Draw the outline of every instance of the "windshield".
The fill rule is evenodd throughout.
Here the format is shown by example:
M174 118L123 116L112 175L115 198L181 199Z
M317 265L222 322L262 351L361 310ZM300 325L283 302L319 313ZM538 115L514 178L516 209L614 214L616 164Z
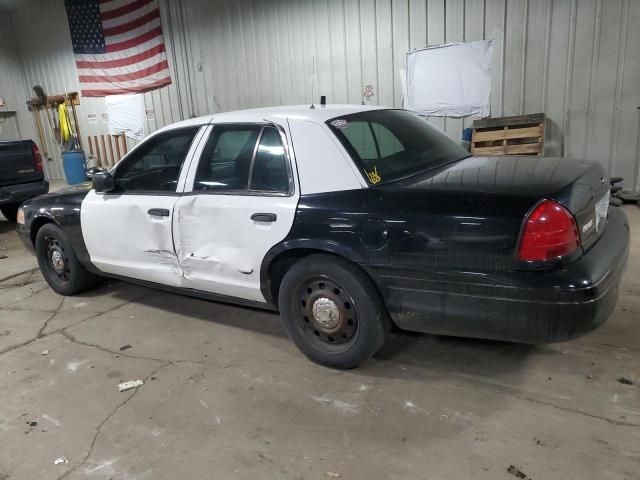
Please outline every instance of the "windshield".
M468 157L470 153L422 118L406 110L374 110L342 116L329 120L327 124L341 142L361 170L371 185L393 181Z

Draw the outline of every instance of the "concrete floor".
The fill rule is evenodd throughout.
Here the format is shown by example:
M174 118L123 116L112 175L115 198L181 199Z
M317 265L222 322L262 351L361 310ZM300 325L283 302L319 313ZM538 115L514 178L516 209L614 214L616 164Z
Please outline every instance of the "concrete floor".
M372 363L351 372L332 371L309 363L286 337L275 314L180 297L117 282L77 297L63 298L53 293L33 269L35 261L20 248L11 226L0 220L0 252L8 256L0 265L0 291L0 479L295 479L516 479L519 471L531 479L639 479L640 471L640 208L627 206L633 232L632 254L618 306L609 321L599 330L574 342L538 347L422 335L396 334ZM119 393L119 382L142 378L143 387Z

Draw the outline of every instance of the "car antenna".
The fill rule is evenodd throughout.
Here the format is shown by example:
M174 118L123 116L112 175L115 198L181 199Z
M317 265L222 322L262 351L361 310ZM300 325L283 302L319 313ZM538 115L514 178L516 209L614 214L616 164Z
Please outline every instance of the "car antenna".
M310 107L308 108L313 109L317 108L313 105L314 92L314 83L316 75L316 57L317 56L313 55L313 71L311 81L311 94L312 102Z
M322 108L326 107L326 97L325 95L321 95L320 100L320 104Z

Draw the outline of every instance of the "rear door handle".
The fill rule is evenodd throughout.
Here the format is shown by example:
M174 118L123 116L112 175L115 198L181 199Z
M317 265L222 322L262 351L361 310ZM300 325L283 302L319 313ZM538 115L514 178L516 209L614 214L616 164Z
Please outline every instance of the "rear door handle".
M170 211L168 209L156 208L152 208L148 210L148 214L151 216L163 217L167 217L170 215Z
M275 222L277 219L277 215L273 213L254 213L251 217L252 221L263 222L268 222L266 223Z

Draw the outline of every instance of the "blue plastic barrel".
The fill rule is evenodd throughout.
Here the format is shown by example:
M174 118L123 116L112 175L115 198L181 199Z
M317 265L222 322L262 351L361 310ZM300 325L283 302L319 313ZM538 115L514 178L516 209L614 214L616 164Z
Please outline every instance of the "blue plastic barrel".
M67 184L72 185L87 181L86 168L86 160L84 151L68 151L62 153L63 161L63 168L66 178Z

